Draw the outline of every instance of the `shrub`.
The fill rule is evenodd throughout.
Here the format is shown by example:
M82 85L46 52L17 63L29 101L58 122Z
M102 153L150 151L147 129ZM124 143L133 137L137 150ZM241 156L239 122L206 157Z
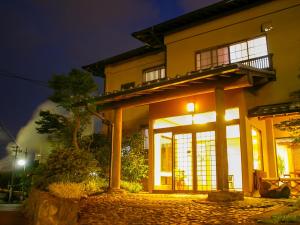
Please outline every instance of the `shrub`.
M66 182L68 183L62 182L58 182L60 183L53 183L48 186L50 193L56 196L61 198L74 199L79 199L85 195L84 186L83 184L79 183L74 183Z
M92 154L87 151L83 150L67 149L60 149L58 150L54 150L49 156L44 173L45 177L48 181L48 183L57 182L74 182L78 183L84 181L89 177L92 172L98 172L99 170L97 162L94 158Z
M140 182L142 179L147 177L148 173L147 151L144 147L144 137L141 132L138 132L124 139L122 151L122 179L127 181L134 182Z
M82 183L84 187L84 189L87 195L92 195L101 192L108 187L108 182L104 179L100 177L96 177L94 178L90 178Z
M143 188L141 184L139 183L133 182L121 181L121 185L120 185L122 189L124 189L129 192L133 193L137 193L141 191Z

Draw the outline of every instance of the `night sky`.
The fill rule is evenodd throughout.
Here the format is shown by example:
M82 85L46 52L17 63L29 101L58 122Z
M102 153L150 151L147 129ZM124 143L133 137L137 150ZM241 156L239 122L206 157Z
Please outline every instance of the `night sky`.
M108 1L100 0L0 0L0 24L1 30L0 39L0 119L15 137L20 128L25 125L36 108L52 93L45 85L53 74L67 73L71 68L77 68L140 46L144 44L130 36L132 32L148 27L218 1L219 0L112 0ZM45 83L31 82L10 78L6 76L20 76L35 80L43 81Z

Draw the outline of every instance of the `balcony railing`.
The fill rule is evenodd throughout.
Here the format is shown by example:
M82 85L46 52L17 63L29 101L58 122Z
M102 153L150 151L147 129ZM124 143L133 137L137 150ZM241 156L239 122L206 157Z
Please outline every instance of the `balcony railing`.
M272 60L272 54L268 54L268 55L263 56L251 59L240 61L235 63L238 63L255 68L260 69L264 69L271 70L273 69Z

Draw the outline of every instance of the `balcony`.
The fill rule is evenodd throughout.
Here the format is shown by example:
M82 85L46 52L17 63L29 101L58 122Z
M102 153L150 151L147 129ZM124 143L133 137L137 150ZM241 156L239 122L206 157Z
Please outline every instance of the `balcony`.
M244 64L243 65L259 69L272 70L273 70L272 57L273 56L272 54L268 54L268 55L263 56L251 59L245 60L236 63Z

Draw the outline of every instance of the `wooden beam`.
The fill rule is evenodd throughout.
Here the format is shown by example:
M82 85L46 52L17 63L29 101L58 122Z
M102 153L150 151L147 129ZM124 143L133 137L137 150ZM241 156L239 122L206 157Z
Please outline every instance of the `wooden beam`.
M103 103L99 101L98 110L103 111L115 109L121 107L126 108L124 107L129 107L145 105L151 104L164 101L172 100L178 98L186 97L201 94L213 92L217 84L223 85L225 90L229 90L234 89L247 87L251 86L247 75L243 76L238 76L231 78L220 80L216 83L215 81L207 81L205 85L193 84L187 87L183 87L171 90L167 90L158 93L154 93L150 95L133 97L133 98L121 100L117 102L109 103Z

